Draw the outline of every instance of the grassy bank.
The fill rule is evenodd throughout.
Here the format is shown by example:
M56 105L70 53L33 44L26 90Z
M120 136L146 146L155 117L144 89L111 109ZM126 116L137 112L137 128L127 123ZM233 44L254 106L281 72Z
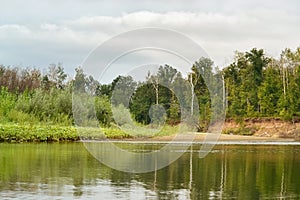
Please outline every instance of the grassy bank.
M158 131L149 127L135 127L135 129L125 129L126 132L116 127L106 128L92 128L56 125L38 124L33 125L29 124L3 123L5 124L0 124L0 142L53 142L74 141L78 141L81 139L85 140L126 139L138 140L172 136L179 132L179 126L171 126L167 125ZM248 119L242 122L237 122L233 120L226 120L222 133L226 135L268 137L291 138L300 139L300 121L291 122L273 118L271 119L255 118L257 119ZM189 132L188 128L182 126L180 131Z
M7 124L0 124L0 142L49 142L72 141L79 141L80 139L93 140L102 140L107 138L112 139L117 139L130 138L131 136L118 129L105 128L100 130L101 129L85 128L78 128L70 126L65 126L43 125L29 125Z
M46 125L41 125L19 124L9 124L0 124L0 142L19 142L17 143L26 142L58 142L69 141L90 140L120 139L150 138L154 136L164 136L173 135L178 132L179 128L176 126L165 126L159 131L152 134L147 134L146 131L150 129L142 129L145 130L138 133L140 134L132 133L131 135L117 128L94 128L80 127L68 126Z

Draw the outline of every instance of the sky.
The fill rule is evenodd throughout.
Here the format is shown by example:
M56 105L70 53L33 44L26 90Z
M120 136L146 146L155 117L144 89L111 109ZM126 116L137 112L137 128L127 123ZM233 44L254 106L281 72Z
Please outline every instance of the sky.
M148 0L66 0L62 1L54 0L0 0L0 64L16 67L36 67L44 69L53 63L62 63L67 72L72 74L77 66L80 66L89 54L102 43L121 33L139 28L150 27L166 28L180 32L193 40L203 48L216 65L222 68L234 60L234 51L248 51L254 47L265 49L267 56L279 57L281 51L285 48L296 49L300 44L300 0L263 0L211 0L207 1L197 0L166 0L162 1Z

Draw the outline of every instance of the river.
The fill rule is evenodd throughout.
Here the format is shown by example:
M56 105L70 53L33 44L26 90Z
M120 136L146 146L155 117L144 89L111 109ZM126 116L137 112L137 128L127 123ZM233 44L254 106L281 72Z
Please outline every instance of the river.
M242 199L300 199L300 145L260 144L219 144L203 159L199 158L200 144L194 144L192 149L187 150L180 158L168 166L156 171L140 174L128 173L115 170L103 165L88 152L83 144L79 143L55 143L51 144L43 143L9 144L0 143L0 199L117 199ZM130 149L152 148L160 145L154 144L131 144Z

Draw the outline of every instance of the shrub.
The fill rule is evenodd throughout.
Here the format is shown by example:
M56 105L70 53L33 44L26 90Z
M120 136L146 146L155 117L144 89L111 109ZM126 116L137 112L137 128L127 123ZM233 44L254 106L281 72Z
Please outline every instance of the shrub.
M257 128L255 127L245 127L241 126L243 127L231 128L229 128L222 131L222 134L240 135L247 135L249 136L254 134L257 130Z

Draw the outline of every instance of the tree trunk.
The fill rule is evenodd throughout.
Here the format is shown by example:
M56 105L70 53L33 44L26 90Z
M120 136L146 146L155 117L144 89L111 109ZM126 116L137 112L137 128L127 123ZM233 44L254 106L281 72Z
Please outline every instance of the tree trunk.
M190 76L191 91L191 115L193 115L194 101L195 92L194 91L194 85L192 79L192 73Z

